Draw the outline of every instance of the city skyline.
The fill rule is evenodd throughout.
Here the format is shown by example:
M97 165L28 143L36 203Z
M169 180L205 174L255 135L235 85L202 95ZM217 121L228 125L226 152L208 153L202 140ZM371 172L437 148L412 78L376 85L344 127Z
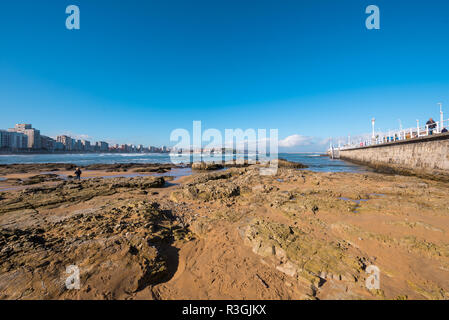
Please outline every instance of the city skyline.
M279 129L281 151L325 151L329 137L347 137L370 132L370 119L376 117L376 125L381 131L397 128L399 119L406 126L413 126L417 118L424 121L430 117L438 118L438 102L442 102L445 110L449 109L449 69L447 36L449 3L432 0L426 6L401 0L393 1L378 0L375 4L380 8L381 30L368 30L365 26L367 1L347 1L343 3L323 0L306 3L284 0L280 6L268 1L259 1L256 6L248 2L195 0L191 5L184 2L130 1L126 3L81 0L77 2L81 13L81 30L66 30L66 4L56 4L50 0L36 1L19 0L0 4L0 35L4 44L0 56L0 104L2 108L0 127L5 128L11 123L29 121L52 137L69 130L72 136L89 136L115 143L170 145L170 133L177 128L191 128L192 121L201 120L205 127L223 131L227 128Z
M92 142L85 137L81 139L66 134L58 135L54 137L50 137L42 134L40 130L33 128L32 124L26 123L16 123L14 128L0 129L0 151L13 153L18 152L99 152L144 153L163 153L168 151L166 146L159 147L151 146L146 147L142 144L135 145L133 144L113 144L103 141Z

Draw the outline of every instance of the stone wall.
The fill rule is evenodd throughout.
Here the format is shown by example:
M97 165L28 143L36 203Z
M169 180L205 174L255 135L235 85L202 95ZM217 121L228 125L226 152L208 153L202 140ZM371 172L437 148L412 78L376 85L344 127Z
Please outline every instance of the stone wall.
M341 159L369 166L379 170L406 174L410 174L440 179L449 180L449 133L427 136L403 141L399 141L375 146L357 148L345 150L341 150L339 155Z

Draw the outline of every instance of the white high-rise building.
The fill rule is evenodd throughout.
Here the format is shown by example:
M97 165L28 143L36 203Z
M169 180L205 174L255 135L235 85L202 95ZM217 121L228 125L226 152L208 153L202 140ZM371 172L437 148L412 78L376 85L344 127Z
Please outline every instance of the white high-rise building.
M18 149L24 149L28 148L28 139L27 135L24 134L19 132L0 130L0 148L9 148L17 150Z
M15 132L25 134L28 138L28 143L27 147L29 148L36 149L40 149L41 147L41 142L40 131L36 129L32 128L32 124L16 124L14 128L10 129L7 130L10 132Z

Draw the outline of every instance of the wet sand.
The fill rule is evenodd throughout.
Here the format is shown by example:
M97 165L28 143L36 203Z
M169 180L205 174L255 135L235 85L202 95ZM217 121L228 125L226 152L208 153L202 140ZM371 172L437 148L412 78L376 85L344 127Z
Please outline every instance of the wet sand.
M0 298L5 299L340 299L449 299L449 184L420 178L376 173L317 173L305 170L281 168L276 176L261 176L257 166L214 172L198 172L167 183L160 180L162 174L127 178L112 177L123 172L85 170L86 179L80 182L61 180L39 182L19 190L0 192ZM64 286L66 265L79 265L81 274L81 290L67 290ZM372 264L380 269L380 289L367 289L365 282L369 275L365 271ZM39 171L1 175L8 178L28 179L43 172ZM12 185L0 180L0 189ZM74 172L62 169L58 174L69 174Z

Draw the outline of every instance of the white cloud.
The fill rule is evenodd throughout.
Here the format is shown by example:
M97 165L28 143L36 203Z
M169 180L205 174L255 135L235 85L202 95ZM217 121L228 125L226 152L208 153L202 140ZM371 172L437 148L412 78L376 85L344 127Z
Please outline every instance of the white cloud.
M281 152L324 152L327 148L329 144L329 139L325 139L317 137L310 136L306 136L295 134L280 140L278 144Z
M82 140L87 140L92 139L89 135L85 134L78 134L80 135L75 135L74 138Z
M90 136L86 134L77 134L72 132L66 131L61 134L64 135L65 135L70 137L74 139L81 140L90 140L94 139Z
M308 146L312 144L316 143L316 139L317 138L304 136L296 134L294 135L289 136L282 140L279 140L279 146L289 148L299 146Z

